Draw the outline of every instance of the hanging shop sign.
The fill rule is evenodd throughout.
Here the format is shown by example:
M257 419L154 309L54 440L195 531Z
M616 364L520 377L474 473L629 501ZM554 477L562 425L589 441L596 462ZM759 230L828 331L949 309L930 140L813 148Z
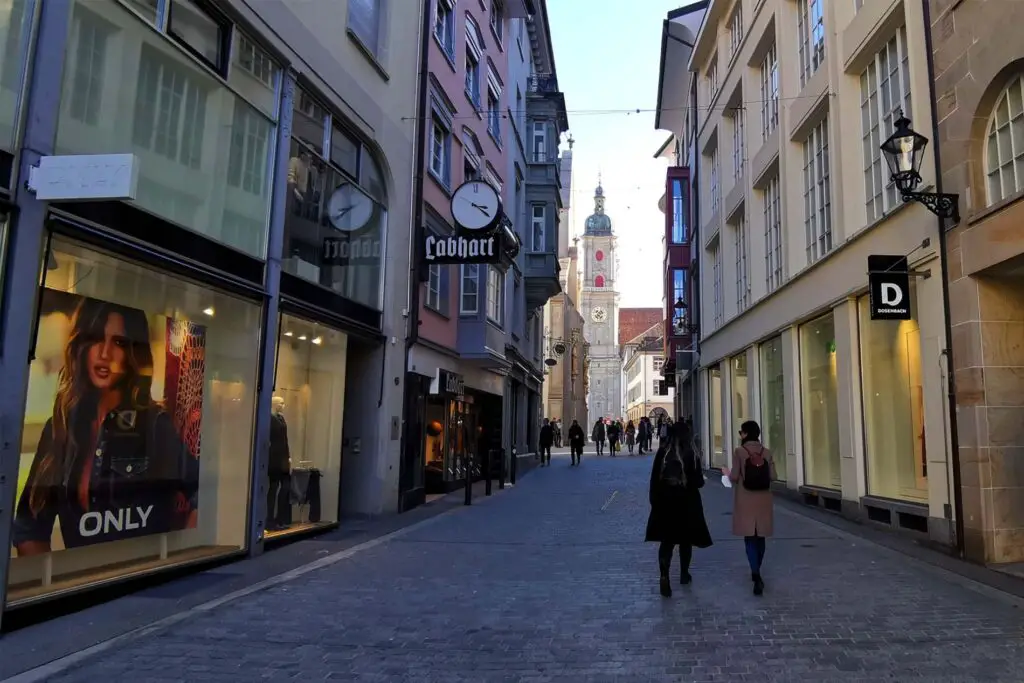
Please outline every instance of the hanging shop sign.
M433 395L442 395L462 398L465 393L465 382L462 375L444 369L438 368L434 377L431 382L429 393Z
M500 195L494 187L482 180L470 180L459 186L452 195L451 212L457 228L453 234L444 236L427 232L424 238L423 257L427 265L464 264L498 264L504 259L514 259L519 250L519 242L511 222L503 212Z
M40 201L132 200L136 198L139 174L139 162L135 154L72 155L42 156L38 166L30 168L27 186Z
M381 264L382 244L379 226L381 221L373 219L378 215L378 207L368 195L351 183L346 182L333 189L325 208L329 230L322 243L321 264L327 266L377 265Z
M869 301L870 319L875 320L910 320L912 316L910 297L910 274L906 257L898 255L868 255Z

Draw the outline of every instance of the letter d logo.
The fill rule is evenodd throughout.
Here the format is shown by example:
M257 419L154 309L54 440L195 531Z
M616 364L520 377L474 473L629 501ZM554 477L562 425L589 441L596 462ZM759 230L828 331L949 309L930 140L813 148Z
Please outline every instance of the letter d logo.
M900 304L903 298L903 294L900 287L892 283L881 283L881 300L883 305L888 306L896 306Z

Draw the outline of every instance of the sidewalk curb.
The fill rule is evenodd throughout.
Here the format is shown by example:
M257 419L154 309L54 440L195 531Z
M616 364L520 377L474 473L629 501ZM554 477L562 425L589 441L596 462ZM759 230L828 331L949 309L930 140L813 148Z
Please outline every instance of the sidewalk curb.
M198 615L208 613L232 602L293 581L307 574L350 558L360 553L422 529L444 518L465 510L468 506L458 506L407 526L253 584L189 608L180 612L113 637L81 650L4 679L0 679L1 683L41 683L97 655L146 636L158 633ZM474 506L497 496L473 498Z

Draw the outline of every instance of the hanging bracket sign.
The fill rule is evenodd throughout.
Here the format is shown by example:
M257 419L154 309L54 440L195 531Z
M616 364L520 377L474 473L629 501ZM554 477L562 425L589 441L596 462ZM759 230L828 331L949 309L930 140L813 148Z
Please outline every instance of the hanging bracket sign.
M910 320L912 317L910 289L910 273L906 256L896 255L868 255L869 301L870 319L875 320Z

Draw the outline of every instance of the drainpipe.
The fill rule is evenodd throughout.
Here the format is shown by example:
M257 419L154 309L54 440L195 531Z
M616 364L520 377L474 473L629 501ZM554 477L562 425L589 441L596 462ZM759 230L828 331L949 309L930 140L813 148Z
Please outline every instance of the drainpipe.
M689 302L694 305L693 314L688 317L687 324L698 327L695 332L691 330L692 344L694 352L690 374L691 390L691 407L694 431L698 433L705 416L696 414L700 405L699 366L700 353L701 295L700 277L692 278L692 263L701 243L699 232L700 217L700 154L686 150L692 156L692 164L690 172L690 199L693 210L691 220L694 224L691 228L690 238L691 246L691 268L689 273L692 284L695 302ZM695 114L691 121L693 132L692 138L695 151L697 143L698 118ZM697 113L698 97L697 88L693 88L691 97L693 111ZM709 453L707 462L711 463L711 454Z
M955 379L953 356L947 255L947 228L943 217L937 217L938 238L940 255L942 295L944 317L945 353L947 364L947 391L953 485L953 500L955 523L955 545L958 556L963 560L965 553L961 466L959 449ZM935 71L931 25L931 15L930 0L922 3L925 34L926 61L929 87L929 96L932 125L933 153L936 172L935 184L937 193L943 193L943 184L940 145L940 136L935 86Z

